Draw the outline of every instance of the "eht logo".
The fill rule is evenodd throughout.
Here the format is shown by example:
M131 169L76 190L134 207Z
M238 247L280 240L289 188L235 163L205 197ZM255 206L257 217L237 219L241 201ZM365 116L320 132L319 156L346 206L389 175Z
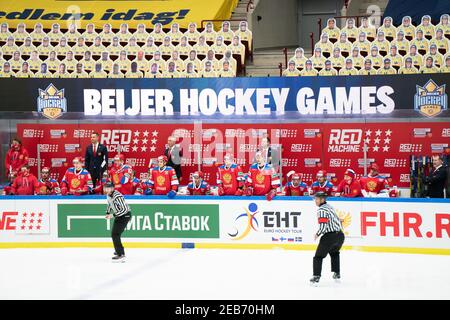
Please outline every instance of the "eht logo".
M361 212L361 236L367 236L369 227L378 236L385 237L387 233L388 228L392 230L394 237L410 237L414 236L418 238L424 237L423 232L420 228L422 224L422 217L419 213L407 212L401 213L397 212L393 212L392 217L388 220L386 216L386 212ZM450 214L444 213L436 213L434 217L434 230L429 230L424 233L427 238L441 238L445 237L450 238Z
M264 227L269 228L291 228L289 227L298 228L299 226L299 220L301 212L283 212L263 211L264 223Z
M0 224L0 231L3 230L15 230L16 228L16 218L18 214L18 212L3 212L1 217Z

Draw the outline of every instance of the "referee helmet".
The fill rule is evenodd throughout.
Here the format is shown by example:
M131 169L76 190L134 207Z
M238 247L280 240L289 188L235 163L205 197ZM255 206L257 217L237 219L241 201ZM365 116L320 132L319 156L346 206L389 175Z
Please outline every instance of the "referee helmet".
M107 182L102 186L105 188L114 188L115 187L113 183L111 182Z
M315 196L313 197L318 198L322 198L326 199L328 195L326 194L328 193L321 191L319 191L313 195Z

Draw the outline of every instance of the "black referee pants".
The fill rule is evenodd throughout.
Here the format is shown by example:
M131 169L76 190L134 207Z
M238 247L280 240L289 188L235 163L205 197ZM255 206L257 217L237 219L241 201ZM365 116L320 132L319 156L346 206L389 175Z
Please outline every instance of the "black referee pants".
M345 237L343 232L332 232L322 235L320 240L315 255L313 259L313 276L321 276L322 266L322 261L329 253L331 258L331 271L333 272L340 273L340 261L339 252L344 242Z
M124 231L127 225L131 218L131 213L126 213L125 215L118 217L115 218L111 234L116 254L120 255L124 255L125 254L123 245L122 244L121 239L121 235Z

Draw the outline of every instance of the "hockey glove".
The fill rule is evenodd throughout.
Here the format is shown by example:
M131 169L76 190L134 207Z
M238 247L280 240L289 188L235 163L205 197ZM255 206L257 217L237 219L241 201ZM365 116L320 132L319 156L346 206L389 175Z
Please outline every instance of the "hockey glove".
M176 191L172 190L171 190L167 195L169 199L173 199L176 195L177 194Z

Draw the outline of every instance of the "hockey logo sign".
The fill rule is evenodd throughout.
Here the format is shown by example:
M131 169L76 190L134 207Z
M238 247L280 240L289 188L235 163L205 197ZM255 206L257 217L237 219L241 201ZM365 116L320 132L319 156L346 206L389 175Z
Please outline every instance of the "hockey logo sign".
M51 83L45 90L39 89L39 95L37 99L38 112L50 119L55 119L60 117L63 113L67 112L67 101L64 95L64 89L59 90Z
M423 87L418 85L416 86L417 92L416 91L414 102L415 110L428 117L433 117L439 115L442 111L447 110L447 94L445 93L445 89L446 85L438 86L431 78Z

